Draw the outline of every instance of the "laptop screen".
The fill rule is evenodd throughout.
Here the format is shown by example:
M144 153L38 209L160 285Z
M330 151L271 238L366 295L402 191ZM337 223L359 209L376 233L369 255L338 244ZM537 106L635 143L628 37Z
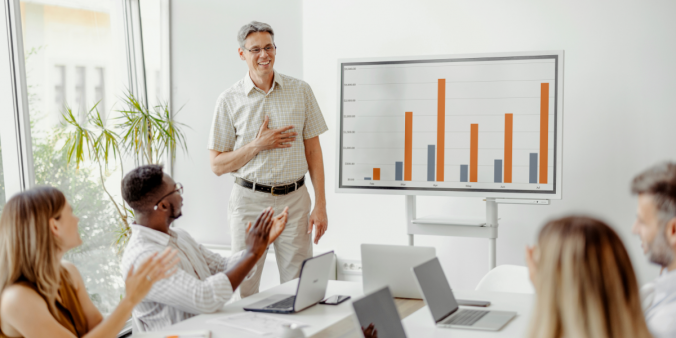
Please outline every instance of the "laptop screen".
M388 286L357 300L352 303L361 328L366 329L372 324L377 333L371 333L371 337L386 338L407 338L404 330L391 293Z
M294 311L300 311L321 301L325 296L333 260L335 252L331 251L305 260L301 268L294 306Z
M433 259L413 268L414 273L416 277L425 301L429 308L435 321L438 322L454 311L458 308L458 304L454 296L437 257Z

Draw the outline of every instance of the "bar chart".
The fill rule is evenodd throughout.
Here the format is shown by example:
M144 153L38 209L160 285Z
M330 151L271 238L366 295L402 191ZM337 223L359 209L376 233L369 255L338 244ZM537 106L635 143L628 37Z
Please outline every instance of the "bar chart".
M499 58L395 61L352 63L342 64L342 78L340 128L340 185L346 187L375 186L387 188L425 188L443 190L550 191L554 189L556 146L556 108L557 60L555 56Z

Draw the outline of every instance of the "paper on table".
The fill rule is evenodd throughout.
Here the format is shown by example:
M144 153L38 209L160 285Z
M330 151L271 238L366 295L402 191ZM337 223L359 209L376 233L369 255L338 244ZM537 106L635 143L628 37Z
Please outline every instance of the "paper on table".
M205 330L201 330L199 331L191 331L169 332L163 332L141 333L134 333L133 336L135 338L171 338L175 337L182 338L211 338L211 331Z
M246 312L242 313L234 314L207 321L210 323L214 323L228 326L248 331L256 334L263 335L278 333L280 330L283 324L295 324L301 327L307 327L308 325L296 321L292 321L264 314L252 312Z

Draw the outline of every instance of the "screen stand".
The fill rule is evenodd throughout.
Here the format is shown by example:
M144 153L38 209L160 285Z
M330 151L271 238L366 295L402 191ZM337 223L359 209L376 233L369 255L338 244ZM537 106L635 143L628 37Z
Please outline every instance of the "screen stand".
M416 219L416 211L417 207L416 202L416 195L406 195L406 208L407 228L411 229L410 228L411 221ZM414 234L409 229L408 233L409 239L409 246L414 246Z
M486 227L495 227L497 230L498 224L498 205L495 198L486 198ZM497 232L495 238L489 238L488 256L489 262L489 271L496 267L496 246Z
M438 218L424 217L418 218L416 212L416 195L406 195L406 220L410 246L414 246L414 235L435 235L459 237L465 237L484 238L488 239L488 263L489 271L496 267L496 240L498 236L498 204L495 198L486 198L486 219L464 219Z

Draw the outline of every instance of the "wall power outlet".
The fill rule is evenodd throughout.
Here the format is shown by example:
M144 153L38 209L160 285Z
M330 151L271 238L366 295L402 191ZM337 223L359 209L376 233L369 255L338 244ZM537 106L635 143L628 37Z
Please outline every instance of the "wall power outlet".
M339 274L350 275L362 275L362 268L361 261L357 260L349 260L345 259L345 260L338 258L338 269Z

